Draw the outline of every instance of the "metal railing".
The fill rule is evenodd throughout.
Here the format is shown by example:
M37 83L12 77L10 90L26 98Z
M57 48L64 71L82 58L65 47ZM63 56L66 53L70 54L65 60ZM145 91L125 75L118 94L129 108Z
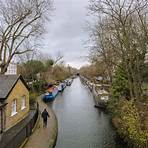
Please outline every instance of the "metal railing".
M8 138L6 137L4 137L8 139L6 140L4 140L5 142L2 141L2 143L0 143L0 148L19 148L22 144L32 133L33 128L34 128L38 118L39 114L39 106L37 102L37 107L34 113L32 118L22 127L19 128L21 129L16 132L18 133L15 133L13 137L12 134L10 139L9 135L8 133Z

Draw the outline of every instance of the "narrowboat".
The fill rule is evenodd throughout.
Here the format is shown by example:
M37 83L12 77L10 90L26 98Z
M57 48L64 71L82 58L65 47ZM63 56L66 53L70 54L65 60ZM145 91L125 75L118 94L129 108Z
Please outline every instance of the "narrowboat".
M107 107L109 99L109 94L106 90L102 89L103 90L98 90L95 96L96 103L95 107L98 107L104 109Z
M61 82L63 83L60 83L58 87L58 91L61 92L66 88L66 82Z
M43 101L45 102L49 102L54 101L54 100L57 95L59 91L57 86L53 85L49 85L49 86L46 92L43 97Z
M70 86L72 84L73 80L74 79L67 79L66 82L66 86Z

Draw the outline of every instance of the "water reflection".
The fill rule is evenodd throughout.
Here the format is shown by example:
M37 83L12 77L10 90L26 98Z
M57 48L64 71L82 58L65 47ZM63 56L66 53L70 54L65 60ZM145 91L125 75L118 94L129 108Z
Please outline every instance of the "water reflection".
M115 148L114 136L114 132L109 120L109 116L101 111L95 108L94 107L94 103L92 94L89 91L86 87L82 85L79 79L80 78L76 78L71 86L66 88L62 94L58 95L58 96L52 105L53 108L58 118L59 130L58 138L56 148Z

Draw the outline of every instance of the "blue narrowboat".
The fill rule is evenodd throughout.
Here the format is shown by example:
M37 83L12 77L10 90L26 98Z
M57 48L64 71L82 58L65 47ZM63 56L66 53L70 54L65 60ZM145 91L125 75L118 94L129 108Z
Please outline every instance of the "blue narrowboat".
M44 94L43 99L44 102L50 102L54 100L54 96L53 96L52 92L48 92Z
M45 94L44 93L43 100L45 102L49 102L54 101L54 100L57 95L59 91L58 92L58 87L54 86L51 87L50 86Z

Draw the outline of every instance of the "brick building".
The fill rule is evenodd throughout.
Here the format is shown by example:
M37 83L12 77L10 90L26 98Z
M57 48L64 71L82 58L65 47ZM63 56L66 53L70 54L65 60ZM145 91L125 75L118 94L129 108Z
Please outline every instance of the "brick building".
M29 113L29 89L27 85L21 75L0 75L0 131L3 132L9 129L14 126L25 118Z

